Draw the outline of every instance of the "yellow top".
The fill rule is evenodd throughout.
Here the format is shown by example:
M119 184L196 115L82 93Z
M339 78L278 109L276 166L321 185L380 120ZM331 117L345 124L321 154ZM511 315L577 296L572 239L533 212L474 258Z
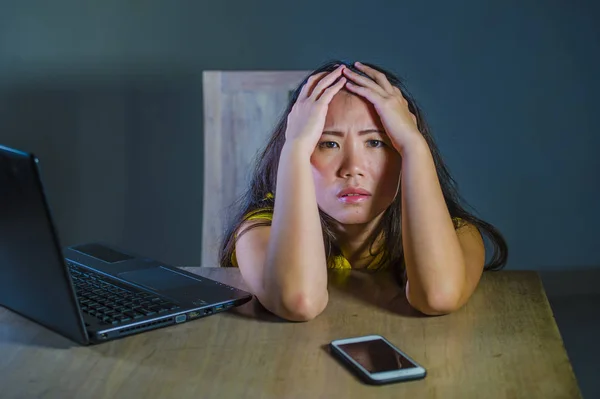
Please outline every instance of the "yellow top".
M273 213L273 208L261 208L245 215L244 219L245 221L260 220L267 220L272 221ZM352 268L348 260L342 255L337 255L328 259L328 268L331 269L353 269ZM378 269L384 269L388 267L388 265L379 265L384 255L384 251L380 251L377 255L373 257L372 261L366 268L371 270ZM231 260L234 267L238 267L235 249L234 249ZM273 198L273 194L268 193L266 198L269 199ZM453 222L460 222L461 218L453 218Z

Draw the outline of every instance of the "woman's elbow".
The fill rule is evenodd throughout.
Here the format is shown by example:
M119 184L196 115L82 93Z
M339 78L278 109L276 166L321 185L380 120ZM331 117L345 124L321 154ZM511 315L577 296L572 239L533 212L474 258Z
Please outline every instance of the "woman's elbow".
M304 322L312 320L322 313L327 305L328 299L327 293L321 297L310 296L303 293L293 293L295 294L283 296L278 307L278 316L290 321Z
M433 297L422 299L412 298L407 294L407 298L410 305L417 310L422 313L429 316L438 316L450 314L460 309L461 307L458 297L451 295Z

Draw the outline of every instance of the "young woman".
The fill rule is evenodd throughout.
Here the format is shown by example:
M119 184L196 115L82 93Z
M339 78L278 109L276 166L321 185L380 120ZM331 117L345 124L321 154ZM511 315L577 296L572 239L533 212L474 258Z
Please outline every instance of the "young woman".
M235 215L221 248L221 266L238 266L249 289L268 310L283 318L294 321L307 321L324 311L328 301L327 268L393 271L410 304L424 314L439 315L455 311L465 304L477 286L483 270L498 269L506 265L507 247L502 235L492 226L464 209L454 183L441 158L419 109L397 77L373 64L329 62L314 71L295 91L267 146L258 161L249 188L239 202L239 213ZM489 238L494 251L486 265L485 250L481 232Z

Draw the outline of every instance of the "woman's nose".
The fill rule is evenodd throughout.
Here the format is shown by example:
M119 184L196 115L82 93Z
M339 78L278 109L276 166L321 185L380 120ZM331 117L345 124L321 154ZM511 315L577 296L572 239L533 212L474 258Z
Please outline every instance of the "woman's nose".
M343 157L342 162L340 166L340 175L344 177L364 176L364 160L360 153L358 149L347 147L343 153Z

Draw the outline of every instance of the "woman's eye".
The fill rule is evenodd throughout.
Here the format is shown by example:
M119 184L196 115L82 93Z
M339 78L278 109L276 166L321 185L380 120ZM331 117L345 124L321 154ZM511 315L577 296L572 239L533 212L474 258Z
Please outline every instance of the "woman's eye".
M338 146L336 142L328 141L327 142L323 142L319 143L319 147L322 148L335 148Z
M382 141L378 140L369 140L368 143L369 147L375 147L375 148L384 146L386 144Z

